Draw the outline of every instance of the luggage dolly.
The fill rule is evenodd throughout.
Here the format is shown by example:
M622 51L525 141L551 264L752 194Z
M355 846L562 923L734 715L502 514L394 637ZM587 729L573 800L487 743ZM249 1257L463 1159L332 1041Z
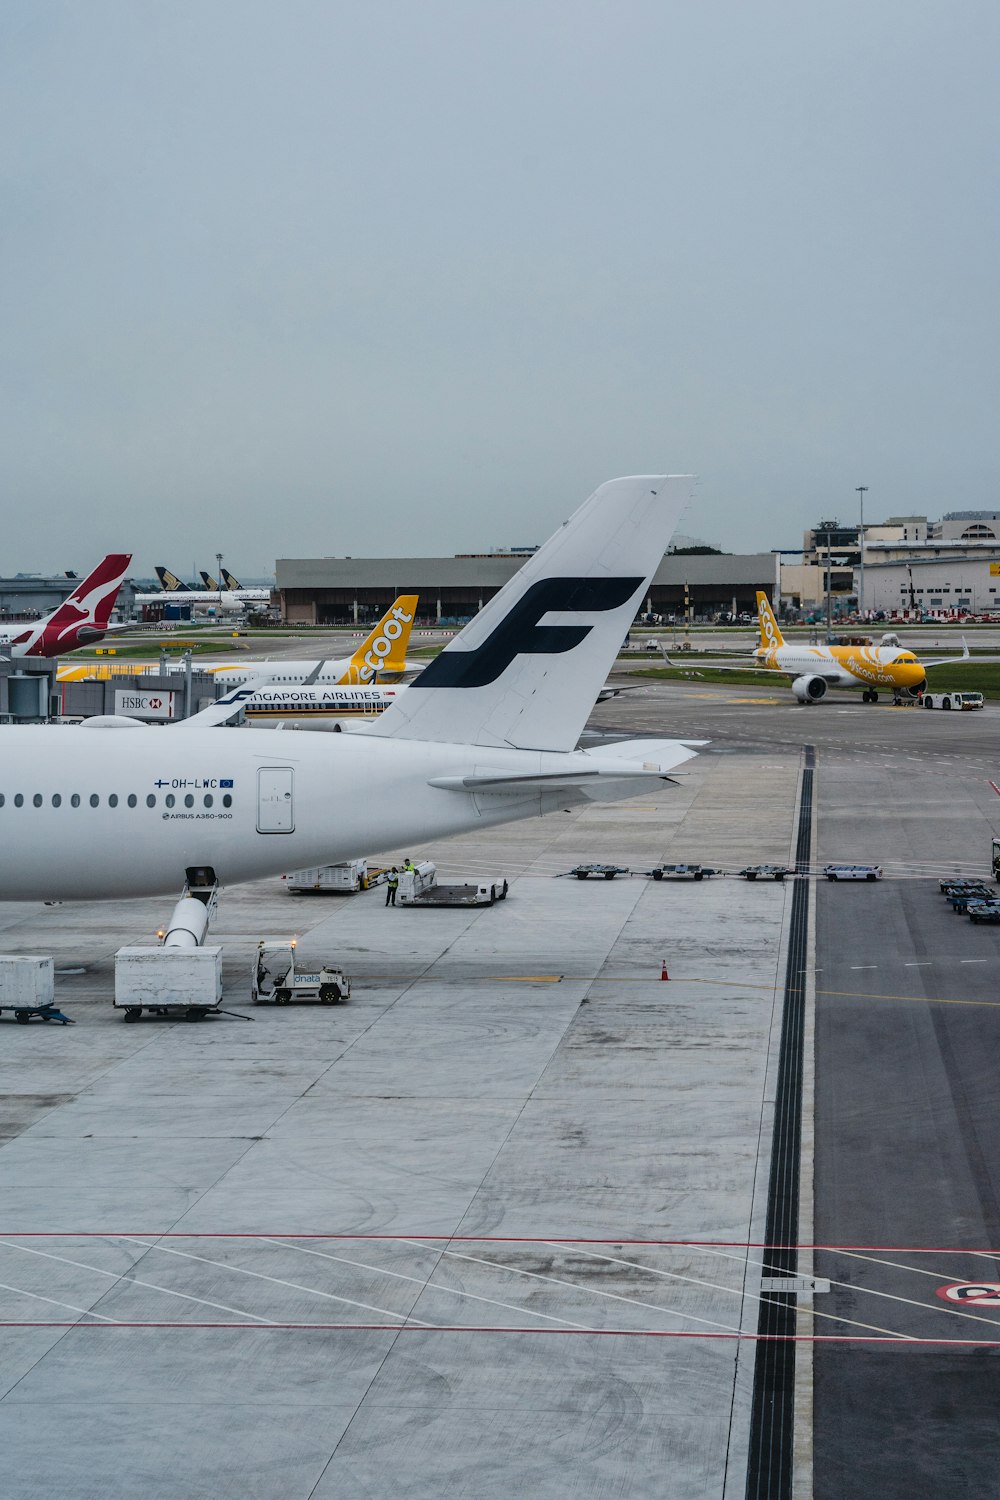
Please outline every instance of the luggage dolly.
M27 1024L33 1017L37 1017L46 1022L51 1021L57 1021L61 1024L76 1024L51 1002L34 1006L0 1005L0 1014L8 1010L13 1013L15 1021L21 1024Z

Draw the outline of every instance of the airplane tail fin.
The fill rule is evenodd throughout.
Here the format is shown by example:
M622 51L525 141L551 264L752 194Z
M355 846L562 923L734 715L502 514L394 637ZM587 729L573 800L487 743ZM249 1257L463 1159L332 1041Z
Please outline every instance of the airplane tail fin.
M76 584L73 590L58 608L33 627L32 640L24 655L51 657L101 639L104 635L122 583L131 560L131 554L108 554L88 576Z
M156 564L155 571L164 592L191 592L189 586L168 569Z
M406 652L418 600L416 595L399 596L356 650L345 673L339 680L344 684L365 684L374 681L379 672L404 672Z
M766 595L763 591L757 591L756 596L762 647L779 647L785 644L778 624Z
M209 574L203 570L199 570L199 574L206 590L212 592L219 592L219 583Z
M689 476L639 476L611 480L601 486L414 681L366 733L423 740L560 751L574 748L694 487Z
M224 566L221 570L222 583L226 590L231 591L238 591L242 589L242 585Z

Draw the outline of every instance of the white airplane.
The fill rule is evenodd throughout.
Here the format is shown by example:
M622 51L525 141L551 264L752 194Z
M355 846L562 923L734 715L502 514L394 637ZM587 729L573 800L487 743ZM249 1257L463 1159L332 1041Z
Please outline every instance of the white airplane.
M333 863L538 815L591 800L610 801L650 791L696 754L688 742L639 739L580 752L576 742L691 492L684 477L641 476L604 483L425 670L401 698L362 734L280 736L251 729L226 734L212 728L154 732L131 720L128 727L0 726L0 823L5 857L0 868L0 900L104 899L176 893L189 870L228 884L274 875L290 868Z
M87 577L78 583L64 601L45 617L31 624L20 622L0 628L0 643L14 657L52 658L101 640L107 634L133 627L109 625L110 617L131 559L131 554L109 554Z
M725 664L694 658L683 666L697 665L697 671L765 672L791 678L791 689L801 704L820 702L829 687L862 689L863 702L877 703L880 689L892 691L895 701L915 698L926 688L926 671L929 667L970 661L970 651L963 637L963 656L922 662L912 651L902 647L894 636L887 636L880 645L810 645L806 643L786 643L764 592L756 592L761 644L750 657L740 657L740 664ZM670 657L666 647L660 646L661 653L669 666L682 665Z
M196 670L212 674L221 685L227 688L239 687L249 682L300 685L304 683L365 685L374 683L379 673L397 674L424 668L425 662L408 663L405 655L419 596L399 596L350 656L345 658L304 661L282 658L215 661L200 659L196 660ZM131 663L124 661L99 666L71 664L58 669L58 682L78 681L95 676L139 675L159 673L158 663ZM184 672L184 667L175 658L168 666L168 672Z
M398 597L349 657L307 661L278 658L272 661L258 659L241 663L227 662L199 664L199 669L213 674L218 682L227 687L241 686L251 678L272 683L301 684L305 681L323 684L366 685L374 683L380 673L401 673L415 668L405 660L418 600L418 595L404 595ZM425 663L419 662L415 669L421 670Z
M203 588L192 588L171 571L159 564L155 569L162 588L154 593L142 593L135 596L136 603L140 605L174 603L189 605L196 610L217 609L227 612L241 611L248 605L269 603L271 591L267 587L245 588L238 585L234 588L220 588L218 582L202 571Z

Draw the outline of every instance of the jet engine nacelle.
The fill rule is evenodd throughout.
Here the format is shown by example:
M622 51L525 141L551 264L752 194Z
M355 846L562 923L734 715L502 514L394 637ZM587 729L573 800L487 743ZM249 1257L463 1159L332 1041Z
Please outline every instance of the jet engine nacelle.
M816 675L804 675L795 679L792 684L792 689L800 703L804 704L818 702L827 692L827 682L823 677Z

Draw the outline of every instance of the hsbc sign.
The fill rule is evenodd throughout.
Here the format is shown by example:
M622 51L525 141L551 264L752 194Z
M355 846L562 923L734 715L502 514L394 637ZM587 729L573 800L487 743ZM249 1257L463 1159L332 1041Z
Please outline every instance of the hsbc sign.
M114 696L114 714L142 719L162 721L174 719L175 714L175 702L177 695L173 690L157 691L135 691L116 688Z

